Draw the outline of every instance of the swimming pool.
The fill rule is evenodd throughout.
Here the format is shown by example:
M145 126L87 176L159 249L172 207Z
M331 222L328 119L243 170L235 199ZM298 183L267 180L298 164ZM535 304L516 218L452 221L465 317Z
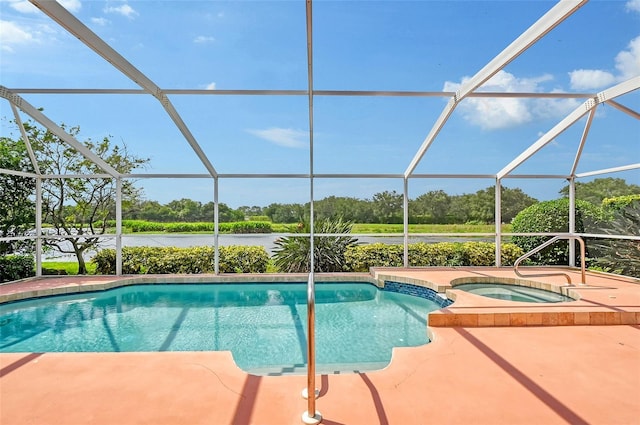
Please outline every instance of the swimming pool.
M148 351L209 351L230 350L238 367L248 372L262 374L302 373L306 370L306 284L301 283L169 284L135 285L97 292L43 298L0 305L0 352L113 352ZM393 347L419 346L429 342L427 334L427 314L442 307L440 303L423 298L382 290L369 283L317 283L316 288L316 360L318 373L381 369L389 363Z

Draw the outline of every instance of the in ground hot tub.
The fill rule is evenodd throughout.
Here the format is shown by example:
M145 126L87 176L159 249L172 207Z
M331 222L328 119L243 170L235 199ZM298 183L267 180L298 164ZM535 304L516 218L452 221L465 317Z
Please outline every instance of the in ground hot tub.
M500 279L488 278L480 280L477 278L469 279L461 278L451 282L454 289L496 299L520 302L543 303L551 303L575 301L576 300L562 293L535 287L541 283L531 281L524 281L522 280L499 278Z

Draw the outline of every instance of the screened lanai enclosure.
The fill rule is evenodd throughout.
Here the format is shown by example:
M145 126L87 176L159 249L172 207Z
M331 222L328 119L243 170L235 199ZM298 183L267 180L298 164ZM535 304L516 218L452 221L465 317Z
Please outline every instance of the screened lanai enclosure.
M462 195L493 187L495 231L477 235L495 242L495 266L501 266L501 245L516 233L503 232L502 188L518 188L538 200L555 200L567 185L569 202L568 232L548 236L640 240L638 235L576 231L576 184L602 177L616 177L636 185L640 183L640 8L638 1L517 1L263 1L85 1L11 0L1 2L1 136L22 141L33 170L1 168L1 175L28 177L34 184L35 221L31 233L1 240L35 240L36 275L42 274L43 241L68 239L70 235L45 233L42 218L42 182L69 179L108 179L116 185L115 233L96 236L116 249L116 275L122 275L122 252L133 236L123 233L123 187L134 186L144 198L161 202L184 198L213 203L214 231L201 236L202 245L215 246L215 273L219 272L220 204L233 207L274 204L308 204L309 232L295 235L310 237L310 252L314 251L314 237L322 238L315 225L314 203L330 196L364 199L380 193L399 194L404 232L398 235L404 248L404 267L409 267L408 243L435 235L409 231L409 201L431 190ZM42 172L26 128L46 129L97 167L98 173ZM96 141L108 137L145 161L145 167L125 173L104 158ZM314 256L310 254L309 293L309 331L313 325ZM575 266L575 243L570 244L569 266ZM311 355L308 389L314 389Z
M36 209L40 211L42 181L82 177L113 179L118 189L115 212L116 233L99 237L117 249L116 273L121 275L121 250L130 236L122 234L122 186L133 182L146 199L162 201L188 197L214 203L215 230L201 244L218 247L219 205L268 205L272 203L309 203L311 235L319 236L314 227L314 201L330 196L366 198L378 193L402 194L404 265L408 266L407 244L416 238L434 235L409 233L408 201L428 191L470 193L487 187L520 189L538 200L559 198L559 191L568 184L570 201L569 234L575 233L575 184L599 177L617 177L635 185L640 181L639 68L638 2L303 2L126 2L34 1L2 2L2 135L24 140L34 172L2 168L1 173L34 178ZM24 122L47 129L98 166L99 174L42 174L24 127ZM148 161L144 169L122 174L82 141L111 137ZM513 234L503 233L501 190L495 190L494 232L480 235L496 241L496 266L501 266L501 242ZM34 225L36 268L40 274L43 239L65 237L43 233L40 213ZM613 235L634 240L635 235Z

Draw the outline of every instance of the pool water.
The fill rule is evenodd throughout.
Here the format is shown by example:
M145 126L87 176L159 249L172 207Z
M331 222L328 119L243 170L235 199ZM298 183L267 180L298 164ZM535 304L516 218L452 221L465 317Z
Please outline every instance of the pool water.
M457 289L483 296L497 299L522 302L546 303L550 303L571 301L575 301L574 299L558 293L530 287L515 285L492 283L470 283L453 286L453 289Z
M306 284L198 284L136 285L99 292L51 297L0 305L0 352L92 352L207 351L230 350L238 366L247 372L267 374L303 373L307 362L307 327ZM420 346L429 342L426 330L428 313L440 308L435 302L422 298L381 290L368 283L317 283L316 288L316 364L319 373L352 370L369 370L382 368L390 362L392 347Z

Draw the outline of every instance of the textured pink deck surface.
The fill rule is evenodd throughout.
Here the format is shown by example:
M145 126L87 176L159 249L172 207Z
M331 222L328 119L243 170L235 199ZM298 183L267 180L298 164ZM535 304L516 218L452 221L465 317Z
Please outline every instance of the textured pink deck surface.
M451 327L432 328L433 342L421 347L396 349L390 366L384 370L360 374L320 375L316 381L321 393L316 406L328 424L640 424L640 325L595 325L559 326ZM0 421L2 425L19 424L299 424L308 404L299 395L306 384L306 376L261 377L247 374L237 368L229 352L165 352L161 353L30 353L0 354ZM419 271L424 279L446 281L474 271L457 270ZM640 286L624 279L625 308L639 307ZM618 296L610 309L621 308ZM469 308L496 308L491 306L469 305ZM397 270L398 276L417 273Z

